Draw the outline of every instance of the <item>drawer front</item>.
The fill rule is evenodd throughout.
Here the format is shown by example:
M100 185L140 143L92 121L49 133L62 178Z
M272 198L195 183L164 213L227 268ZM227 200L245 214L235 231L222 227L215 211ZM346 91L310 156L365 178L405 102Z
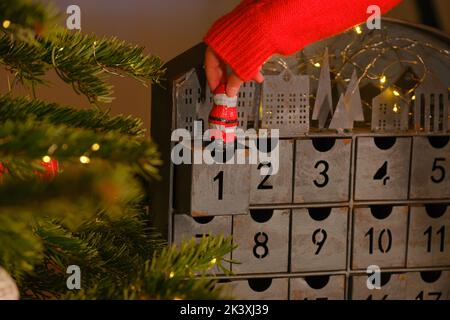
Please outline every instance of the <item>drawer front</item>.
M295 174L294 199L294 203L338 202L349 201L349 192L351 153L351 139L318 138L310 140L297 140L296 145Z
M233 243L238 246L232 253L232 258L241 264L233 264L232 269L234 273L241 274L266 273L277 272L288 272L288 266L289 228L290 210L252 210L250 215L239 215L233 217Z
M329 276L328 274L323 276L315 276L300 278L290 278L290 300L345 300L345 276L341 275Z
M291 253L291 272L321 271L345 270L346 266L347 250L347 238L348 208L312 208L310 209L294 209L292 215L292 230Z
M408 207L396 206L375 206L368 208L354 208L353 252L352 269L365 269L371 265L376 265L382 268L391 267L404 267L406 260L407 223Z
M441 137L414 137L413 142L410 199L450 199L450 149L449 136L443 136Z
M375 138L364 138L357 138L356 172L355 177L355 200L406 200L408 196L409 173L411 138L397 138L393 137Z

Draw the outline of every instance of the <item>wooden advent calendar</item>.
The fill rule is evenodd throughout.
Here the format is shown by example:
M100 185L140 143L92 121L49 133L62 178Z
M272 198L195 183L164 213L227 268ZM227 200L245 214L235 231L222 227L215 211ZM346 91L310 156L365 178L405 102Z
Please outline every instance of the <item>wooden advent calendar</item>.
M450 61L431 58L427 63L445 85L438 87L434 78L416 88L416 95L406 107L404 101L393 104L393 115L388 91L376 90L370 83L360 91L363 99L369 95L373 104L364 108L365 122L351 130L319 130L311 125L312 93L316 93L320 85L309 80L320 71L312 64L303 69L296 69L299 60L308 61L308 53L329 51L330 56L337 55L353 36L350 32L309 47L293 57L284 59L282 69L276 61L264 67L266 82L262 85L246 83L239 94L238 105L239 124L241 128L280 128L280 168L275 176L262 176L259 171L265 164L219 165L173 165L170 160L170 153L174 143L170 141L173 129L184 128L192 132L195 119L205 123L212 103L202 67L205 46L201 44L184 53L167 64L167 81L152 89L152 136L159 145L165 166L161 168L162 179L153 190L152 209L156 224L172 242L214 234L232 235L234 243L238 245L229 258L241 262L230 266L234 276L224 277L218 269L213 270L236 298L252 299L448 299L450 290L450 139L448 123ZM392 20L383 20L384 30L397 38L407 36L449 50L449 38L434 31ZM377 265L382 271L380 290L368 290L366 268L371 265ZM333 88L334 104L344 88ZM430 88L439 91L431 93L436 103L427 102ZM354 70L347 70L348 79Z

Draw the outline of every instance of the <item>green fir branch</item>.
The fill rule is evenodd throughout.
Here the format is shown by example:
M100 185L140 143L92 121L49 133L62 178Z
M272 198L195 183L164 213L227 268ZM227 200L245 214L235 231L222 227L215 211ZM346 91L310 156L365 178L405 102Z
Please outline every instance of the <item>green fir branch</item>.
M144 264L140 271L129 278L118 282L97 283L91 287L84 287L78 292L68 292L60 298L64 299L119 299L136 300L159 299L216 299L225 298L220 287L216 286L217 281L204 274L216 265L214 261L222 261L224 256L232 250L231 238L213 237L203 239L198 243L193 240L179 247L175 246L166 247L161 251L155 253L153 257Z
M13 40L11 35L4 35L0 37L0 64L4 65L7 70L15 77L15 80L26 85L31 85L34 83L44 83L43 77L49 68L44 61L44 50L35 44L22 41Z
M112 116L107 112L95 109L83 109L81 110L70 107L64 107L54 103L49 103L38 100L31 100L24 97L14 98L9 95L2 95L0 98L0 124L8 120L17 121L26 121L28 117L32 116L38 121L46 120L51 123L57 125L63 124L72 127L90 129L101 132L117 131L124 134L143 137L145 132L142 126L142 120L131 116Z
M7 121L0 124L0 158L6 167L9 161L13 161L18 158L31 161L39 159L47 155L60 161L77 162L83 156L88 157L91 162L101 158L115 163L127 164L134 167L135 171L144 174L147 178L157 177L157 167L160 163L156 146L148 140L143 138L124 135L113 131L102 133L87 129L74 128L63 125L54 125L45 121L38 121L30 119L24 121ZM99 146L98 150L92 148L94 144ZM29 169L34 171L34 166Z
M4 210L0 208L0 265L8 271L13 277L17 279L25 274L33 271L34 265L43 259L43 245L35 235L32 229L31 222L29 218L34 216L35 212L33 209L28 209L20 208L6 215Z
M142 199L142 189L129 167L117 165L113 167L106 163L97 163L84 167L80 164L66 166L63 171L55 177L50 179L35 175L35 179L23 180L11 178L5 173L0 184L0 216L9 213L14 214L15 209L26 208L39 212L36 217L50 216L64 218L66 223L73 221L78 225L101 209L108 209L109 213L114 212L116 216L120 216L127 206Z
M101 102L105 103L112 102L112 86L105 83L108 76L112 74L128 76L136 79L144 84L157 83L163 72L161 60L155 56L146 56L143 52L143 48L129 45L113 37L99 39L93 35L85 35L78 32L68 32L64 30L38 40L46 53L43 60L54 68L63 81L71 84L76 92L84 94L91 103Z
M10 21L11 25L4 31L8 31L18 33L27 31L31 34L37 34L48 29L56 23L59 15L54 7L50 4L44 4L38 1L22 0L2 0L0 3L0 23L6 20Z
M42 222L36 229L37 236L42 239L45 246L46 260L37 266L34 273L21 280L22 295L28 298L51 299L62 298L61 295L70 295L71 293L66 286L67 275L65 271L69 265L78 265L82 273L82 288L93 288L101 285L104 291L111 287L120 288L118 292L123 292L123 287L129 280L135 276L155 250L160 251L166 244L155 230L147 227L144 222L131 213L117 219L109 217L105 211L94 219L90 219L75 232L70 231L64 227L56 220ZM113 297L103 296L104 299Z
M54 69L63 81L71 85L76 93L85 95L91 103L107 103L112 102L113 86L106 82L111 75L132 77L145 85L159 82L164 72L162 61L157 56L144 54L144 48L130 45L113 37L98 39L94 36L63 30L44 37L40 37L35 41L25 42L15 38L11 35L3 35L0 39L0 63L13 73L17 80L25 84L44 83L43 77L49 69Z

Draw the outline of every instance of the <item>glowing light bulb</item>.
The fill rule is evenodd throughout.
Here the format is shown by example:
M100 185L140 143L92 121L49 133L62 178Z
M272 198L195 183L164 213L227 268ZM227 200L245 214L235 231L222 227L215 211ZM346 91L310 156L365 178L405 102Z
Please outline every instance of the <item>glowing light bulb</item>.
M387 80L386 76L382 76L380 79L380 83L383 84L385 84Z
M355 32L359 35L363 33L362 28L360 26L356 26L355 28Z
M213 265L216 264L217 260L218 259L214 258L209 262Z
M415 101L413 100L416 100L416 96L414 94L411 99L411 100Z
M92 152L93 151L97 151L100 150L100 145L98 143L94 143L91 147Z
M317 62L313 64L315 65L314 66L318 68L322 65L318 62Z
M82 164L89 164L90 162L90 158L86 156L81 156L80 159L79 159Z
M400 96L400 93L396 90L394 90L393 93L395 96Z
M171 273L170 271L169 278L173 278L175 275L176 274L172 271Z
M51 159L51 157L47 155L43 157L42 160L44 163L50 163Z
M399 109L396 103L393 108L393 111L396 113L398 113Z
M4 20L2 24L3 28L7 29L11 25L11 21L9 20Z

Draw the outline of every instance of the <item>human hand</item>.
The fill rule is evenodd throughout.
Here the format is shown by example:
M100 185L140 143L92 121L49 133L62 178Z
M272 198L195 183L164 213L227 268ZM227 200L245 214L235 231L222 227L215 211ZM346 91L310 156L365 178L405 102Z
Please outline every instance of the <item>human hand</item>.
M226 83L226 94L230 97L234 97L238 94L240 87L244 82L233 72L229 75L227 75L227 70L226 65L210 47L207 47L205 55L205 60L204 65L208 84L212 92L218 87L220 83ZM262 66L261 66L258 71L253 80L259 83L263 83L264 78L261 72Z

